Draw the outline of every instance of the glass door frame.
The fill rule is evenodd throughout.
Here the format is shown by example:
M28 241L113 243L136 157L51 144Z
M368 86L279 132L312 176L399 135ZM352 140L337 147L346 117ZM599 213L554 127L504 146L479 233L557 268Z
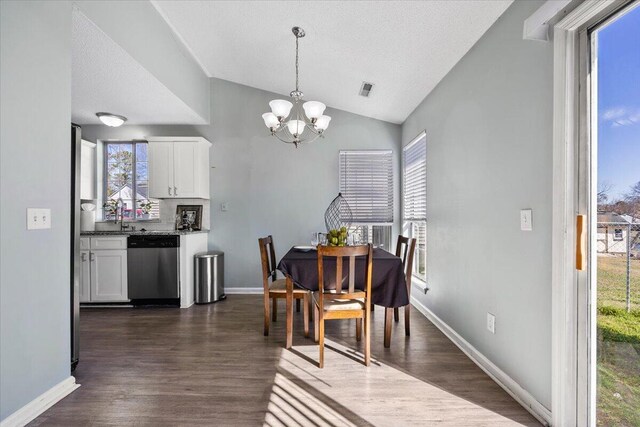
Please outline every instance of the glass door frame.
M595 254L597 209L594 194L597 178L594 163L596 156L596 138L592 138L597 110L593 109L595 94L592 86L597 80L597 70L593 67L591 31L620 13L633 0L583 2L554 26L554 90L553 173L552 290L552 420L553 426L595 426L596 402L596 363L595 292L596 264L590 257ZM585 227L579 227L584 219Z

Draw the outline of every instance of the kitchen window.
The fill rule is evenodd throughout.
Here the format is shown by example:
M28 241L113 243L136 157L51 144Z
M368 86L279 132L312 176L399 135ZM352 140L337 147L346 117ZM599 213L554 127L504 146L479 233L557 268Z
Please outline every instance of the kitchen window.
M104 151L103 196L104 194L103 215L104 220L117 220L116 204L120 198L122 202L124 219L131 221L138 220L155 219L159 218L159 207L158 200L149 198L148 164L147 155L148 144L144 142L123 141L125 142L104 142Z
M404 224L411 237L416 239L416 249L414 257L413 275L426 282L427 255L426 250L427 227L426 220L426 133L424 132L403 148L403 171L402 175L403 187L403 218Z
M341 151L339 155L339 171L340 191L350 207L352 214L352 224L351 233L357 235L361 241L372 243L389 251L391 250L391 235L393 220L393 154L391 150L367 150L363 151Z

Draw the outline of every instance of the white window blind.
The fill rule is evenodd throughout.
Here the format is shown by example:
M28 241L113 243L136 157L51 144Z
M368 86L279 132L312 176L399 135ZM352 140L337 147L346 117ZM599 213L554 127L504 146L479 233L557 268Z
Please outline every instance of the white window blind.
M403 149L403 221L426 221L426 135L423 133Z
M339 156L340 186L340 191L348 203L353 215L353 224L388 224L393 223L393 163L392 150L371 150L369 151L341 151Z

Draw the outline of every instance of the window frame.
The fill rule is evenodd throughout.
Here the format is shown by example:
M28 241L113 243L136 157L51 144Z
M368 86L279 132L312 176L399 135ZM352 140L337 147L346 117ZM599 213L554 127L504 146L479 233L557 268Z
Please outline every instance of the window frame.
M427 169L426 161L427 155L426 151L427 147L426 130L425 129L402 148L402 169L401 173L402 185L402 192L401 196L402 212L404 230L407 230L410 237L416 239L416 253L414 257L414 264L412 270L412 276L426 284L427 280L428 263L427 250L427 234L428 234L426 213L427 197L426 179ZM406 213L405 209L406 205L406 185L407 179L406 174L407 170L405 162L407 151L415 145L421 143L425 143L425 155L424 166L425 186L424 190L425 218L405 218ZM420 259L419 236L415 231L415 227L421 227L424 226L424 245L422 259ZM424 274L420 274L419 267L421 260L424 266Z
M148 151L148 142L144 140L110 140L102 142L103 159L102 164L103 169L102 174L102 206L109 199L108 192L108 163L109 158L108 153L108 149L110 145L132 145L132 185L133 197L135 197L137 190L137 144L147 144ZM133 199L132 217L123 219L124 222L160 222L160 217L159 212L157 218L138 218L137 213L137 199ZM113 221L105 217L105 211L103 206L101 210L103 221ZM148 173L148 153L147 155L147 175ZM148 196L146 200L152 201Z

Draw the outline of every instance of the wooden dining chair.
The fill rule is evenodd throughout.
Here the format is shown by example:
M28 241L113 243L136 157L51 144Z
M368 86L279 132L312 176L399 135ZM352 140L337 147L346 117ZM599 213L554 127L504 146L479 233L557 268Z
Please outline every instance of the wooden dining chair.
M411 298L411 286L413 261L416 243L416 238L410 238L399 235L398 238L396 248L396 255L402 259L403 269L405 275L408 297ZM411 305L410 303L404 307L405 327L405 332L406 336L410 336L410 309ZM390 333L385 334L385 347L390 347ZM393 308L395 321L399 322L399 308ZM385 324L385 328L390 328L392 323L388 320ZM386 309L386 313L387 319L390 315L390 309Z
M341 247L318 246L317 256L318 268L319 291L313 293L314 306L315 338L319 345L319 367L322 368L324 364L324 323L327 320L356 318L356 339L360 342L362 333L362 321L364 320L365 347L364 351L365 365L370 366L370 306L373 251L372 244L359 246ZM324 258L335 258L336 264L335 289L325 289L324 272ZM357 290L355 286L356 273L355 268L356 256L366 256L363 290ZM348 281L347 289L343 290L343 257L348 257Z
M269 336L270 318L272 316L273 322L277 321L277 300L286 298L286 279L278 279L277 275L275 251L272 236L258 238L260 251L263 278L264 300L264 335ZM296 301L297 311L300 312L300 300L303 300L304 310L304 329L305 337L309 337L310 303L310 291L294 287L293 290L293 297ZM270 317L270 301L272 304L272 311Z

